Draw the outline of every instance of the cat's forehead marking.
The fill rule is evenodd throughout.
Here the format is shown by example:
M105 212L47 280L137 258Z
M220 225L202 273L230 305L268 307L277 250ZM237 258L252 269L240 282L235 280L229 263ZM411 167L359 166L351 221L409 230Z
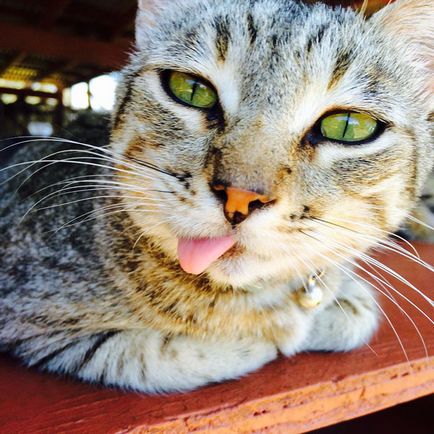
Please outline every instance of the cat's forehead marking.
M337 55L333 71L332 71L330 79L328 85L328 89L331 89L337 85L343 77L348 69L351 63L350 54L348 50L341 50Z
M253 16L251 12L250 11L247 15L248 30L249 40L251 45L253 45L255 43L257 36L258 30L255 23Z
M231 34L229 28L228 18L224 16L218 16L215 20L216 34L216 38L215 43L219 61L225 61L231 37Z

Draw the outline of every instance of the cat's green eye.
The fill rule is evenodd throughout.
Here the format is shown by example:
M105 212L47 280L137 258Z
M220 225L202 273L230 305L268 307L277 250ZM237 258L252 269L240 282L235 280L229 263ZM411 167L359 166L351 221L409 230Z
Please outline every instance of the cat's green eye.
M197 108L210 109L216 104L218 99L216 91L208 84L196 77L185 73L175 71L171 71L168 76L167 84L171 92L175 97L177 99L186 104Z
M330 115L323 118L320 125L322 135L326 138L343 142L358 142L370 139L377 131L379 123L376 119L366 114L354 112L343 112Z

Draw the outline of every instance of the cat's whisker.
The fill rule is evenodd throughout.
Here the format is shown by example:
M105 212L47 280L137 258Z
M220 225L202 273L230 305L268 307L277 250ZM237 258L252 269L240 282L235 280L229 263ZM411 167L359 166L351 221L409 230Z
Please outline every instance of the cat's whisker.
M64 186L60 189L56 191L59 192L63 191L70 187L83 184L86 185L92 183L103 186L116 186L124 189L130 191L143 192L154 191L162 193L174 193L174 191L152 189L148 188L144 188L134 184L130 184L121 181L117 181L116 178L111 175L98 175L109 179L96 179L91 176L86 176L71 178L57 182L42 188L38 190L30 195L33 196L42 193L43 191L51 189L58 186ZM122 179L126 179L123 176Z
M132 161L132 159L116 152L104 146L97 146L86 143L63 138L49 137L44 138L30 139L18 142L11 145L1 150L5 150L13 146L17 146L37 142L47 142L64 143L74 145L82 146L99 152L108 155L112 157L116 157L118 162L124 163L126 159ZM132 165L128 160L128 164L140 170L144 167L175 177L179 176L174 173L164 170L158 167L151 163L146 162L142 160L138 160L140 165ZM82 152L86 152L82 150L72 149L73 151ZM72 150L62 150L58 152L68 152ZM10 167L5 168L0 170L0 171L5 170Z
M111 158L98 153L85 150L67 149L52 153L38 160L33 160L10 165L0 170L1 171L19 167L24 165L25 167L7 179L5 182L8 182L34 166L38 164L48 163L39 168L26 177L20 185L18 189L26 182L38 172L47 168L51 165L60 163L65 164L80 164L86 166L92 166L122 173L133 174L137 177L151 180L154 179L150 175L143 171L143 165L139 166L132 164L128 161ZM90 160L104 161L117 164L134 169L136 171L132 171L91 162ZM55 155L76 153L80 154L80 157L72 157L65 159L60 158L52 159ZM149 168L158 172L168 174L163 170L150 165ZM175 174L170 176L172 176L176 178ZM92 157L87 156L92 154Z
M5 142L7 142L11 140L22 139L31 139L42 140L47 137L47 136L37 135L15 135L17 136L13 136L2 138L0 139L0 143ZM0 153L5 150L9 149L10 146L15 146L17 142L15 142L10 145L6 147L0 149ZM48 136L48 137L52 137L50 136Z
M339 248L344 248L345 250L341 255L335 250L332 252L343 260L347 261L351 260L354 265L362 271L371 274L357 263L358 262L353 261L345 254L346 252L351 254L351 256L355 256L367 263L377 267L403 283L410 288L415 290L419 294L432 306L431 300L421 291L396 272L368 255L358 251L334 240L334 241L326 240ZM418 306L407 297L391 285L383 280L382 282L416 309L429 321L434 325L434 321ZM315 238L320 242L325 242L320 238Z
M96 179L100 180L104 180L106 177L110 181L116 177L112 174L95 174L91 175L83 175L65 179L56 182L45 186L37 190L30 195L35 196L47 190L52 189L59 186L68 186L74 184L75 182L79 182L83 181Z
M408 215L407 218L418 224L427 228L431 230L434 230L434 227L433 227L425 222L424 222L417 218L412 215Z
M158 212L152 209L146 210L147 203L141 204L137 203L132 207L126 207L125 204L111 205L105 207L101 207L80 215L60 226L58 229L54 230L54 233L56 233L63 229L94 220L122 212L122 213L134 211L139 207L148 214L156 213L158 216ZM111 210L114 209L117 211L115 211L105 213L106 210Z
M348 236L348 230L353 236L355 235L364 241L368 240L368 241L380 244L379 243L383 242L383 239L370 236L367 236L364 234L354 230L355 229L345 227L323 219L313 218L313 220L323 224L330 225L339 230L346 231ZM382 284L384 290L390 295L390 297L394 298L393 294ZM375 268L368 264L367 265L373 269L375 273L379 273ZM395 246L400 248L402 247L394 243L390 243L393 247ZM376 228L372 226L373 230ZM404 250L405 253L409 253L408 252ZM374 246L373 249L377 246Z
M65 226L63 225L59 228L62 229L68 225L69 227L70 223L72 223L77 221L80 223L84 222L86 217L98 215L102 213L107 210L120 209L126 211L130 209L124 205L126 204L120 203L118 204L113 204L107 205L100 207L95 208L87 212L81 214L72 219L65 224Z
M360 276L350 269L346 267L342 264L332 260L331 258L318 252L315 253L327 262L336 267L357 285L374 303L380 311L388 323L392 330L408 363L410 362L407 352L404 346L401 338L395 327L389 317L381 306L369 292L358 280ZM322 245L324 241L319 239L304 232L301 232L305 235L315 240ZM374 288L379 289L374 286ZM399 306L399 304L396 305Z
M407 259L412 261L418 265L423 267L427 269L432 272L434 272L434 267L422 259L418 253L418 256L414 255L400 245L392 241L388 240L379 240L378 245L373 247L377 250L388 250L399 255L404 257Z
M412 306L416 309L429 320L431 319L411 300L399 291L382 275L369 263L362 259L369 267L376 271L377 276L370 272L364 267L357 262L352 260L346 256L342 255L338 255L346 262L347 262L364 273L368 275L378 283L385 289L386 286L396 293ZM393 296L387 290L387 294L379 289L377 286L371 285L373 284L359 274L357 274L361 279L372 286L390 300L393 304L397 306L400 311L409 319L414 326L422 340L426 349L424 340L413 320Z
M0 184L1 185L6 184L4 183L9 182L34 166L38 164L43 164L45 165L34 171L23 180L17 189L17 190L26 182L27 182L36 174L52 165L60 163L81 165L86 166L91 166L106 169L112 170L114 169L110 166L93 163L85 162L77 160L78 157L67 159L48 159L56 154L50 154L52 155L43 158L39 160L33 160L14 164L0 170L0 172L4 170L8 170L14 168L25 165L26 166ZM121 172L124 170L117 170Z
M421 291L413 285L409 284L409 282L401 276L395 271L385 266L367 255L361 259L365 262L375 266L379 268L398 280L405 284L409 288L414 290L432 307L434 302L428 297ZM409 303L413 306L434 325L434 322L429 316L414 303L400 292L398 291L392 286L392 289Z
M96 186L96 188L87 188L85 189L77 185L78 189L75 189L75 187L67 187L49 194L40 199L33 204L20 219L20 223L35 209L37 208L39 204L52 198L58 196L70 194L77 194L82 192L86 193L87 192L103 190L100 186ZM81 198L73 202L64 203L52 205L51 206L38 208L39 210L52 208L82 201L90 200L96 197L89 197L87 198ZM114 191L120 191L125 192L125 188L111 187L107 190ZM165 203L166 201L159 199L146 198L149 201ZM122 196L126 198L137 199L143 200L144 198L143 196L139 198L135 196ZM136 193L142 194L145 192L154 192L158 190L141 190ZM120 198L121 194L116 196L110 196L113 197ZM137 192L130 189L130 193ZM163 191L157 191L160 192L165 192Z
M375 267L370 264L365 262L365 263L373 273L375 273L378 278L378 280L377 281L382 288L389 296L392 299L397 303L398 303L397 299L395 297L391 291L390 291L386 285L387 284L390 288L392 285L389 280L380 273ZM383 282L384 279L384 284Z
M80 160L80 157L74 157L67 159L60 159L50 160L46 159L42 162L47 162L51 164L57 164L59 163L75 165L84 166L94 167L111 170L115 170L113 167L93 162ZM129 170L121 169L117 168L116 171L119 172L129 174L133 173ZM26 182L37 172L44 169L49 166L45 166L39 169L35 172L30 175L25 181ZM138 177L151 180L155 179L150 176L144 176L143 174L139 174ZM41 161L37 161L38 164Z
M130 172L133 173L139 177L153 179L148 173L143 171L143 167L165 174L167 174L167 172L152 165L140 165L132 164L129 159L127 160L124 156L122 159L114 158L110 156L99 154L99 153L85 150L68 149L60 152L65 153L79 153L81 158L85 159L86 161L91 160L104 161L116 164L136 170ZM114 168L113 166L113 170L119 170L119 168Z
M352 220L344 219L340 217L333 216L333 221L323 219L316 217L312 219L321 221L343 228L357 232L363 234L351 228L345 226L339 225L334 221L338 221L340 222L358 226L364 228L371 230L374 232L379 232L390 240L390 237L397 238L408 246L414 253L418 258L421 258L415 246L409 242L409 241L397 234L389 231L384 230L373 225L370 225L366 223L362 223L358 221ZM379 238L379 240L383 240L384 238Z
M140 241L146 234L146 233L143 229L139 235L134 243L132 247L132 250L135 250L136 247ZM160 222L157 226L163 223Z
M359 257L363 260L370 263L375 266L384 271L388 274L415 291L426 301L428 302L430 306L434 306L432 300L421 291L402 276L399 273L375 259L366 254L361 254ZM425 315L430 321L434 324L434 322L430 318Z
M150 192L172 194L176 192L172 190L163 190L155 188L147 187L141 187L133 184L129 184L121 182L113 181L105 181L91 180L91 179L86 181L72 182L67 184L59 190L57 190L58 192L69 191L73 191L74 188L102 188L109 189L111 188L118 191L131 192L135 192L140 194L144 193L146 194Z
M334 293L319 275L317 277L319 281L323 286L331 295L334 300L349 322L351 322L351 319L343 307ZM310 270L309 275L313 275L317 273L317 271L311 262L306 259L306 261L301 258L292 248L291 250L291 255L294 255L297 261L302 263L307 270ZM305 282L305 280L297 268L298 267L293 267L294 270L299 278L301 283ZM364 343L374 352L377 355L376 353L368 343ZM305 262L308 261L309 263Z
M426 357L428 357L428 351L425 340L420 330L414 321L408 313L398 302L395 297L393 297L389 291L385 289L385 285L402 297L412 306L419 310L418 306L409 299L402 294L395 288L385 279L381 276L375 275L371 273L359 264L359 269L363 272L367 274L374 280L383 287L384 291L379 289L376 285L374 285L368 280L358 274L357 275L364 281L369 284L378 291L384 296L391 301L410 322L418 335L423 346ZM355 266L353 261L347 260L351 265ZM370 265L367 262L366 265Z
M158 193L173 194L173 191L153 189L134 188L134 186L107 184L80 184L67 186L46 195L41 201L54 196L64 196L84 192L99 191L97 190L118 192L118 198L125 197L125 195L120 193L131 194L137 193L136 199L141 199L145 198L150 200L159 201L165 201L169 200L170 196L166 196L165 198L146 196L150 193Z
M146 230L142 230L140 234L134 243L132 249L133 250L136 248L141 239L156 228L162 225L167 223L169 221L166 219L160 219L160 221L154 225L150 227L147 227Z
M365 223L334 217L333 216L333 220L335 220L352 225L356 225L384 235L385 236L380 236L377 237L369 234L363 233L352 228L345 226L339 224L334 221L324 219L316 217L312 217L311 219L317 222L321 222L325 224L331 225L337 228L343 229L350 232L372 239L373 242L378 243L385 243L411 255L408 251L398 244L392 242L390 237L395 237L399 239L407 245L414 253L415 257L419 258L420 260L420 256L416 248L409 242L402 237L393 233L393 232L383 230L373 225L369 225Z
M91 200L104 199L109 199L113 198L115 199L119 199L119 195L97 195L99 196L94 196L78 199L57 204L50 205L42 207L36 208L33 210L36 212L44 210L57 208L60 207L74 204L82 202ZM137 197L135 196L122 196L123 198L130 199L137 199ZM153 205L152 200L148 200L146 203L149 205ZM87 192L87 190L82 190L83 192ZM125 202L124 205L126 205ZM160 202L163 203L165 202Z
M428 352L425 340L419 329L414 321L408 313L389 292L384 291L384 292L371 282L359 274L349 269L352 272L365 282L375 289L392 302L400 311L410 322L414 328L419 337L425 352L426 357L428 357ZM345 259L349 264L359 269L363 272L369 275L369 276L383 287L385 284L391 289L401 296L403 296L406 301L417 309L419 307L410 300L404 296L386 280L380 275L381 277L375 275L371 273L359 264L349 259Z
M52 142L61 143L67 141L68 139L52 137L32 136L16 136L14 137L8 138L0 140L1 141L13 140L18 138L18 140L22 138L26 140L21 140L13 143L5 147L0 149L0 153L21 145L40 142L42 144L46 143L47 142Z
M105 147L101 147L92 145L85 143L74 141L69 141L69 143L86 147L99 151L103 148L102 151L106 154L120 158L119 162L120 161L125 162L126 159L129 165L135 168L140 170L144 167L148 169L151 169L170 176L177 178L178 174L162 169L155 165L151 163L138 159L129 157L115 152L111 149L109 150ZM129 162L133 161L137 159L138 165L134 165Z
M97 191L109 191L116 192L119 199L124 198L138 199L139 200L146 199L150 201L163 203L170 202L169 198L151 197L152 196L147 197L144 193L148 193L153 192L173 194L172 192L167 191L163 190L159 190L149 189L145 191L141 190L126 189L122 187L108 186L98 186L91 185L87 186L75 186L60 190L53 193L53 196L59 197L62 196L75 195L79 193L83 193ZM127 196L127 194L133 194L136 193L136 196Z
M340 303L334 292L332 291L324 281L320 275L317 275L317 278L319 281L323 286L331 295L333 299L337 304L343 313L347 320L351 322L351 319L345 310ZM306 259L306 261L302 259L299 256L298 260L304 264L307 269L309 269L314 270L314 271L309 274L313 275L316 274L315 268L311 262ZM305 279L302 278L298 272L297 271L298 276L304 281ZM310 264L310 265L306 262L307 260Z
M71 157L67 159L60 160L58 161L64 162L64 160L69 161L82 159L87 162L90 161L101 161L109 163L117 164L132 170L127 171L118 167L108 166L111 170L119 172L133 174L140 178L149 179L154 179L148 172L143 172L143 167L136 165L132 164L128 161L123 159L119 159L86 150L67 149L67 150L60 151L57 154L80 154L78 157ZM55 154L51 154L48 158L52 158ZM146 167L149 168L155 169L152 167Z
M316 275L318 280L323 286L332 296L333 300L334 300L349 322L353 321L352 320L352 319L348 314L339 301L335 294L328 286L324 281L324 279L320 276L322 275ZM371 353L372 351L377 358L378 354L371 346L368 341L365 341L364 344L366 346L370 349ZM311 249L309 245L309 250L312 252L312 256L314 256L314 252L312 247ZM303 259L302 262L304 262Z
M318 223L332 226L338 229L347 231L351 233L353 237L364 241L368 241L376 244L371 248L379 250L379 248L387 250L400 255L433 272L434 272L434 267L429 264L425 261L421 259L415 248L413 246L413 250L416 250L417 256L414 255L404 248L398 244L386 239L380 238L375 237L370 235L364 234L347 227L335 224L335 223L321 219L315 218L311 218ZM412 245L408 243L410 246Z

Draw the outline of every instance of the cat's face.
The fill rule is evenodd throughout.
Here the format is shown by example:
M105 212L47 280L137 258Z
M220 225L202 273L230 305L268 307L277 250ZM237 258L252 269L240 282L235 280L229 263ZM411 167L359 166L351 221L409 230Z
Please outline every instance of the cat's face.
M275 276L292 277L330 266L333 260L340 262L373 244L376 238L396 229L411 207L431 166L433 148L429 117L431 106L427 94L428 72L416 61L409 42L404 43L393 31L400 26L382 16L374 16L369 22L349 11L333 10L321 5L312 8L287 0L257 0L182 1L143 0L137 22L138 51L126 71L121 88L113 132L113 148L136 165L146 162L177 177L142 167L140 174L118 172L129 184L143 188L142 192L125 191L125 195L135 222L171 257L176 258L178 239L216 238L231 235L236 242L234 247L209 266L206 271L212 280L223 284L246 285ZM224 201L213 189L217 184L260 193L271 201L253 212L241 223L232 225L224 215ZM187 73L206 88L198 104L185 103L176 92L176 77L170 71ZM346 117L356 119L361 113L363 122L356 125L360 141L347 140L342 130L352 124L335 124ZM430 1L409 1L422 9L427 14ZM392 8L389 17L400 13Z

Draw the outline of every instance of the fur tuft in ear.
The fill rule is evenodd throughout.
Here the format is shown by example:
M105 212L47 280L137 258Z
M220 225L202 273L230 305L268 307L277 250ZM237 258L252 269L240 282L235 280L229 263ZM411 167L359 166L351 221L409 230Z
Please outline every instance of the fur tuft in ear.
M421 67L421 73L425 75L426 79L426 86L424 90L432 96L434 89L434 80L433 76L434 66L434 0L399 0L385 7L371 17L371 21L385 32L389 34L396 43L395 45L403 55L407 55L415 62L419 63Z

